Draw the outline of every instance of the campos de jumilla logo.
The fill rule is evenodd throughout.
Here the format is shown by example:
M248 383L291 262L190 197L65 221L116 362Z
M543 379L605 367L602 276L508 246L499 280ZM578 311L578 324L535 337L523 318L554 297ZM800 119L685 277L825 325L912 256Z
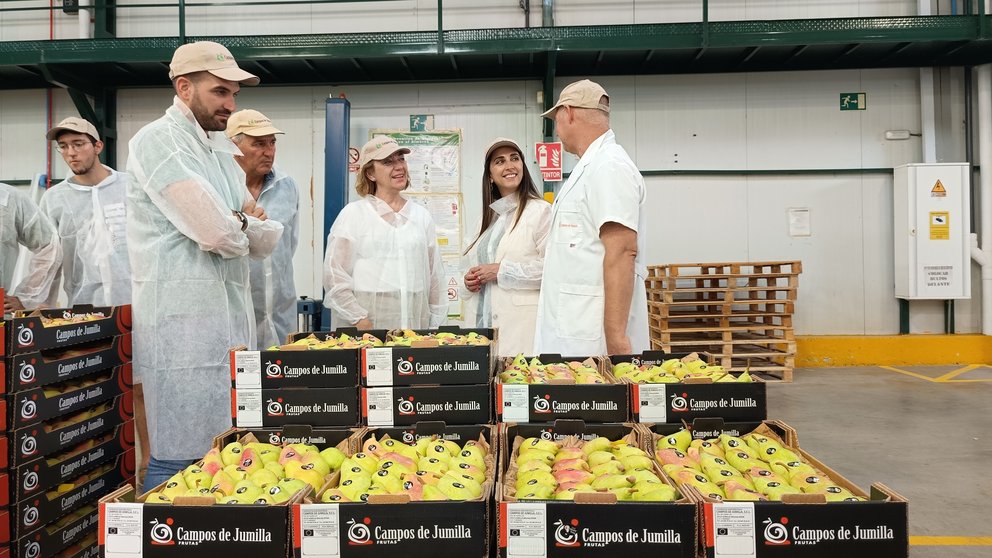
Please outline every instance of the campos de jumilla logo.
M173 538L174 536L172 526L174 520L168 517L165 521L160 523L157 518L150 522L152 526L150 532L151 544L158 546L170 546L175 544Z
M555 522L556 529L554 535L556 547L577 548L581 546L579 539L578 527L579 522L576 518L564 523L561 519Z
M781 517L779 522L775 522L770 518L765 519L763 523L765 525L764 534L765 544L773 546L782 546L791 544L786 526L790 520L786 517Z
M281 364L282 364L281 360L277 360L274 362L268 362L265 369L266 375L267 378L278 379L283 377L283 372Z
M34 365L34 359L30 363L22 362L19 369L18 374L20 381L26 384L35 382L36 373Z
M543 397L539 396L534 396L533 408L535 413L547 414L552 412L551 408L550 395L544 395Z
M415 403L415 399L412 395L405 399L402 398L398 400L397 411L399 415L406 416L416 415Z
M283 398L278 398L274 400L272 399L267 400L266 409L267 416L284 416L285 414L283 402Z
M688 410L688 406L687 393L678 394L672 394L671 401L671 410L675 412L684 412Z
M352 546L364 546L374 544L371 534L371 531L368 526L371 522L370 517L365 517L361 522L357 522L353 519L348 521L349 527L347 533L348 544Z
M415 368L412 355L411 357L397 359L397 374L401 376L409 376L415 374Z

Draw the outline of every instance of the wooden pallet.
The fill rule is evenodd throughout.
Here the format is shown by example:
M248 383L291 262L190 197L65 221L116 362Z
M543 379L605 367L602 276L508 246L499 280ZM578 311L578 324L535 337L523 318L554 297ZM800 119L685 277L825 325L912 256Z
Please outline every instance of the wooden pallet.
M793 329L792 316L785 314L762 314L744 315L738 314L726 315L694 316L690 317L681 315L663 317L649 314L649 325L664 331L678 332L721 331L728 329L739 331L769 329Z
M794 301L788 300L743 300L730 302L720 301L676 300L670 303L648 300L649 314L660 317L688 316L692 317L697 316L705 317L718 315L723 316L739 315L743 316L756 315L792 315L794 311Z
M678 346L674 352L693 352L706 353L710 355L709 359L712 364L717 364L732 372L742 372L746 371L767 381L791 382L795 361L794 352L776 350L769 347L738 345L734 347L734 351L742 351L737 354L722 354L719 348L711 345L688 346ZM657 350L673 351L661 344L653 341L653 348Z
M652 266L648 267L648 278L677 277L684 277L743 276L747 275L760 276L789 275L799 275L802 271L802 261L777 261L775 262L746 262L669 264Z

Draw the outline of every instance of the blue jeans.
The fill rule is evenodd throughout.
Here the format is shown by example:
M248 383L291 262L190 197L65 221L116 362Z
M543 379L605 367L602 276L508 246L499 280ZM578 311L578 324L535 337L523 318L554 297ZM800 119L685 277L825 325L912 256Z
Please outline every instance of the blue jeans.
M151 455L145 477L139 490L140 494L151 490L165 482L171 477L194 462L191 460L160 460Z

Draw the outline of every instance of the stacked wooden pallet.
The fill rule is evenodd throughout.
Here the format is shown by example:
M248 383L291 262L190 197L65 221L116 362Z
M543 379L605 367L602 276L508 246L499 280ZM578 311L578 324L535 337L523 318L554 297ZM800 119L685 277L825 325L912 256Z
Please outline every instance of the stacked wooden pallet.
M791 382L796 348L792 321L801 265L798 261L776 262L702 263L651 266L646 282L649 310L649 322L653 348L671 352L704 351L714 356L717 363L732 371L749 370L767 378Z

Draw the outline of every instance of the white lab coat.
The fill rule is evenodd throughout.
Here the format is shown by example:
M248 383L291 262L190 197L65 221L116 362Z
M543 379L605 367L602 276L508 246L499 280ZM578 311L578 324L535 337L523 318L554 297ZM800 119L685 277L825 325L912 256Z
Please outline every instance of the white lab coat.
M614 132L610 129L591 144L556 197L552 210L552 226L545 259L544 277L540 297L535 352L568 355L590 355L607 354L604 328L605 296L603 277L604 246L599 236L600 228L607 222L618 223L638 233L633 292L627 330L633 354L650 348L645 287L646 267L643 262L646 236L644 211L646 194L643 178L623 148L616 143Z
M371 194L344 207L335 220L328 237L324 266L325 307L331 309L331 325L333 329L353 325L363 318L369 318L376 329L411 328L436 328L446 320L447 304L443 281L444 275L433 218L425 207L409 199L399 212L394 212L386 203Z
M62 260L62 254L56 230L32 200L12 186L0 182L0 287L6 291L8 296L18 297L25 308L32 309L44 302L47 297ZM28 273L15 289L11 290L15 266L18 258L20 245L24 246L33 253Z
M255 346L254 318L251 300L248 258L264 258L274 249L282 232L282 224L250 218L246 232L232 211L241 209L248 196L244 174L232 156L242 154L221 132L206 133L196 122L191 112L177 97L164 116L143 127L130 141L127 168L133 179L128 189L128 246L132 265L133 331L134 345L133 368L136 382L143 382L151 453L157 459L175 460L200 458L210 447L213 437L231 426L229 349L238 345Z
M537 307L544 265L545 250L551 223L551 205L542 199L529 199L519 221L514 228L519 198L515 194L495 201L490 206L498 215L489 228L494 232L475 243L463 259L462 273L481 263L501 263L496 282L486 284L478 294L465 289L463 277L460 284L464 303L466 323L470 327L494 327L499 330L498 351L501 356L532 355L537 315ZM494 255L486 261L480 263L480 252ZM478 232L481 227L481 217L473 230ZM482 247L478 244L487 239L491 245ZM485 291L485 296L478 296Z
M128 175L105 167L111 174L97 185L91 186L77 184L70 178L51 187L42 197L40 207L58 231L63 253L62 281L69 305L90 304L97 306L111 306L131 303L131 277L126 235L126 190L129 179ZM48 301L48 306L55 306L58 298L58 276Z
M265 209L268 219L283 224L284 231L276 248L269 257L259 260L250 260L250 277L256 326L257 346L261 349L285 342L289 333L297 331L297 296L294 278L293 258L299 242L299 196L296 182L284 172L274 168L265 178L257 203Z

